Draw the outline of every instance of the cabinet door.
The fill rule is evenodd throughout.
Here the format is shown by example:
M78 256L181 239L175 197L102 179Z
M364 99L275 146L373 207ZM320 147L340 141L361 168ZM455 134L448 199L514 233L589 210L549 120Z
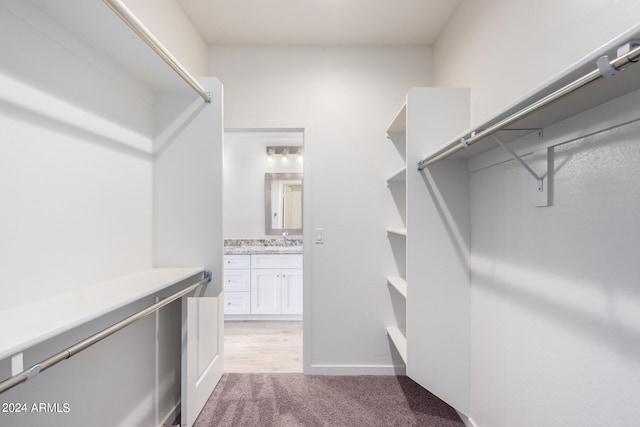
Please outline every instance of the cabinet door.
M282 296L281 275L281 270L277 269L251 269L251 314L277 314L281 313Z
M303 269L281 269L282 297L282 314L302 314L303 310Z

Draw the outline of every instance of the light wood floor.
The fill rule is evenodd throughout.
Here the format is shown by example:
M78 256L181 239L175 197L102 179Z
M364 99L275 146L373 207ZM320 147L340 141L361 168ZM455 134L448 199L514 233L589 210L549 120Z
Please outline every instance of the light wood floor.
M224 354L224 371L238 373L267 373L284 372L289 373L302 372L302 321L225 321Z

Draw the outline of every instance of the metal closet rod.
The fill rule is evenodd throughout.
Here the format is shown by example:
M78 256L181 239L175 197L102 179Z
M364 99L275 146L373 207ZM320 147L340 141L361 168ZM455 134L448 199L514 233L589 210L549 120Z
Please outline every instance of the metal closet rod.
M134 14L123 4L121 0L103 0L135 33L155 52L190 86L203 98L206 103L211 103L211 94L205 90L177 59L163 46Z
M211 277L209 272L205 271L202 279L186 288L116 323L42 361L28 369L5 380L0 383L0 394L36 376L41 372L69 358L104 339L127 326L154 312L176 300L188 294L194 290L199 286L210 281Z
M417 166L419 171L434 163L452 155L461 150L489 136L507 126L575 91L582 88L604 76L611 76L617 71L621 71L629 65L640 61L640 45L626 53L608 62L609 67L604 64L606 69L611 70L611 75L604 72L600 67L596 69L548 95L512 114L485 129L471 132L468 138L462 138L451 143L419 161Z

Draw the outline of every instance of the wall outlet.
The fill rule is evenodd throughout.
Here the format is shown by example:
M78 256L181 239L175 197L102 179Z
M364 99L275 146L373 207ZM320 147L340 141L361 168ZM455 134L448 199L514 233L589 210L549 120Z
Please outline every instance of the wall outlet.
M19 353L17 354L12 356L11 359L11 366L12 376L14 376L22 372L23 372L24 368L23 361L23 353Z

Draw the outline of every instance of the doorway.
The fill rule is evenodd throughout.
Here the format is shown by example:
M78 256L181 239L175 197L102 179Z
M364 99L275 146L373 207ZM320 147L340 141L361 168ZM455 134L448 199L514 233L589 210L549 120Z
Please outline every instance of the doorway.
M304 129L226 129L224 141L224 188L223 207L225 322L224 356L225 372L257 373L262 372L303 372L303 267L304 133Z

